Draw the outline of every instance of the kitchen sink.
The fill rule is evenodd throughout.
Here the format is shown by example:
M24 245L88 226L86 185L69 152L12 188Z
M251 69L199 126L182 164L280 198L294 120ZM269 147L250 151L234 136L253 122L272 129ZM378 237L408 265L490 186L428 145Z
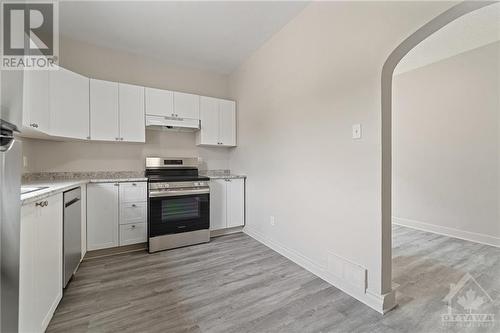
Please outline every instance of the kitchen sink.
M21 186L21 195L22 195L33 192L41 190L46 189L49 187L47 186L36 187L30 186Z

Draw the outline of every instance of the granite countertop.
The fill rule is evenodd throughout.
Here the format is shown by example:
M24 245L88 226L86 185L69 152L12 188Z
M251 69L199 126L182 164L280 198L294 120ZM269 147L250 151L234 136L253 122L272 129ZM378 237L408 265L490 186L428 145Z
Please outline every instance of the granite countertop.
M234 174L229 171L231 170L206 170L204 171L200 171L200 176L203 176L208 177L212 179L245 179L247 175Z
M21 195L21 204L26 205L48 197L83 185L89 183L127 182L135 182L148 181L143 172L80 172L76 173L66 172L59 172L55 173L41 173L23 174L22 187L48 187L46 188Z
M39 181L26 184L23 184L22 187L45 187L47 188L31 192L25 194L21 194L21 204L26 205L34 202L40 200L44 199L56 194L61 193L66 191L80 186L89 182L86 180L61 180L59 181Z

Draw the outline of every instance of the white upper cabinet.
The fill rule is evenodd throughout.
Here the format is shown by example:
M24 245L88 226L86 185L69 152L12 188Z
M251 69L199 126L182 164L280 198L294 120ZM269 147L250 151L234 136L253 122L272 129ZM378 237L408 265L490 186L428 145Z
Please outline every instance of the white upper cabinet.
M144 88L138 86L106 81L90 79L90 119L91 123L90 128L91 135L90 136L92 140L114 141L141 142L145 142L144 101Z
M35 131L46 133L48 133L50 129L49 89L49 71L41 70L33 70L31 71L24 71L23 117L23 126Z
M219 141L219 100L215 98L201 96L200 99L200 116L201 126L202 130L197 133L197 137L200 142L207 145L218 145Z
M169 117L173 117L175 113L174 112L174 93L171 91L164 90L152 88L145 88L145 96L146 114L151 115Z
M145 89L144 87L127 84L119 83L119 107L120 113L119 120L120 136L121 140L129 142L145 142L145 121L144 98Z
M115 141L120 140L119 125L119 112L118 83L93 79L90 79L90 137L92 140Z
M219 115L220 119L219 132L219 140L221 145L228 146L236 146L236 105L234 101L224 100L220 100L219 107Z
M200 105L200 96L186 93L178 92L174 92L174 117L181 118L200 119L200 111L199 113Z
M57 70L50 71L49 76L49 94L50 116L50 134L56 136L80 139L88 139L90 135L89 130L89 80L88 78L68 70L61 67Z
M236 105L234 101L205 97L200 97L200 110L201 128L197 135L196 141L197 145L220 146L225 146L229 147L236 146Z

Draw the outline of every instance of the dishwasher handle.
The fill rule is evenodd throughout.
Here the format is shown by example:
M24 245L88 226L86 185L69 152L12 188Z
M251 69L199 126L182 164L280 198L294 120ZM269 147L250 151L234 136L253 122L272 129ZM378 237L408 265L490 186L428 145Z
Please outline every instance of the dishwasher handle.
M80 198L75 198L70 201L66 203L65 204L65 208L66 208L77 202L81 200Z

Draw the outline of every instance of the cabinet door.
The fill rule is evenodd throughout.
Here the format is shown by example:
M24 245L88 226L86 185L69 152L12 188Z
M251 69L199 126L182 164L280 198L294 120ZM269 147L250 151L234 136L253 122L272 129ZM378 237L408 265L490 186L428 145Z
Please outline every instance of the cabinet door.
M199 111L200 107L200 96L196 95L178 92L174 92L174 111L175 117L184 118L196 119L200 119Z
M90 134L89 131L89 79L83 76L60 67L58 70L54 70L49 72L50 90L49 98L50 112L50 134L63 137L82 139L88 139Z
M43 70L31 70L27 71L24 71L24 93L23 116L23 125L31 129L45 133L48 133L50 129L49 94L49 71Z
M214 179L210 181L210 230L216 230L226 228L227 224L226 219L226 181L223 179Z
M90 138L93 140L112 141L116 141L120 139L119 131L118 84L119 83L99 80L90 79Z
M38 218L37 213L39 213L38 209L35 209L35 203L22 207L21 212L20 235L20 251L19 284L19 332L35 332L37 327L35 311L36 290L34 284L36 275L35 270L36 244L36 225Z
M147 182L127 182L119 184L120 190L120 204L127 203L147 202L148 195L147 192Z
M174 117L174 105L173 92L171 91L164 90L152 88L145 88L145 95L146 103L145 101L146 110L146 114L150 115Z
M219 145L219 102L217 98L206 97L200 96L200 111L201 129L197 133L197 144L206 145Z
M223 146L236 146L236 106L234 101L224 100L220 100L219 108L220 122L220 135L219 140Z
M242 226L244 225L244 179L228 179L227 184L227 228L233 227Z
M63 254L63 205L62 194L58 194L45 199L47 206L39 208L40 216L36 223L36 242L35 269L34 284L36 292L35 304L39 325L35 331L44 333L62 297L63 282L62 284Z
M134 244L147 242L147 223L139 223L135 224L120 225L120 246L122 246Z
M119 210L118 193L119 187L117 183L105 183L101 184L89 184L87 187L87 250L94 250L118 246Z
M122 141L131 142L145 142L145 122L144 99L144 87L119 83L119 103L120 117L119 115L120 123L120 137Z
M87 185L82 185L81 188L81 208L82 206L81 220L82 224L81 225L81 260L83 260L87 250L87 208L86 210L87 204Z
M44 332L48 325L62 296L62 260L63 254L62 246L63 218L62 193L39 201L46 201L47 205L43 207L37 206L33 203L22 207L21 216L20 259L19 324L19 332Z

